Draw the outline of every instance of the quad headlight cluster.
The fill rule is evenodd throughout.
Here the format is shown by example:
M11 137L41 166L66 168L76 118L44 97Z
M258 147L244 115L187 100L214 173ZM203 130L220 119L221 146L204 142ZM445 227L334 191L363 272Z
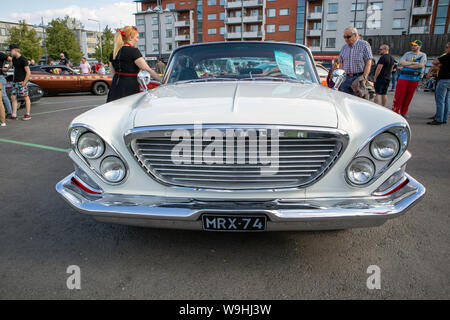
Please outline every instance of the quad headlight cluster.
M106 182L114 184L119 183L126 177L127 172L127 168L124 162L113 148L107 144L105 142L100 136L86 128L82 127L76 127L71 129L69 135L72 148L91 168L97 174Z
M407 148L409 140L409 129L405 126L400 125L395 127L386 128L376 135L361 148L347 167L346 172L347 181L354 186L365 186L373 182L389 168L389 166L405 152Z

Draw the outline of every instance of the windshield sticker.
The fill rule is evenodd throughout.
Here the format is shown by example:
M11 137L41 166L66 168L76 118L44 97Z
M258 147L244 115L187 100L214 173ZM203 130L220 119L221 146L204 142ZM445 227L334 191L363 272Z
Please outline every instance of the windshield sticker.
M280 71L283 75L286 75L295 79L297 78L294 69L294 62L293 56L287 53L280 51L275 51L274 53L276 61Z

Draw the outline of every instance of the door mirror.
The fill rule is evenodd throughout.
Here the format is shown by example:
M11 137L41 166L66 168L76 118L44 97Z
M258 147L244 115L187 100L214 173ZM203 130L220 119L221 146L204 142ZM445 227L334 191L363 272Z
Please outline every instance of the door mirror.
M148 91L148 84L150 83L151 77L150 73L148 71L142 70L144 71L140 71L138 75L138 81L141 86L146 90L144 91Z
M342 83L345 81L346 77L346 72L342 69L336 69L332 74L332 80L334 84L333 88L334 90L338 90Z

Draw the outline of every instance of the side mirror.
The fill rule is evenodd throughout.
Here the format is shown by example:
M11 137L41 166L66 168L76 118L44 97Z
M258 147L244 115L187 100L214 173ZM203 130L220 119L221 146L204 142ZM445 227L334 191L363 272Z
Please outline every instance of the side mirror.
M342 83L345 81L346 77L346 72L342 69L336 69L332 74L332 80L334 84L333 90L338 90Z
M142 70L144 71L140 71L137 78L139 83L145 90L146 93L148 90L148 84L150 83L151 77L150 73L148 71Z

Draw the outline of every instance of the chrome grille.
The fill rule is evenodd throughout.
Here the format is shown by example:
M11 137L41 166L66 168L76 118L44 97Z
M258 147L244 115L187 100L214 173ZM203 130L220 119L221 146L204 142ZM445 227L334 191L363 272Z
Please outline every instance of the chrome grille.
M190 127L182 127L188 131L190 136L191 157L182 163L172 161L172 150L181 140L171 141L171 132L180 127L170 127L140 128L133 130L126 135L126 142L133 155L148 174L160 182L169 185L184 187L229 190L262 189L274 189L298 187L312 183L325 173L341 154L347 143L347 136L336 130L320 130L316 128L305 129L286 127L279 128L260 126L207 126L224 131L231 128L262 130L267 133L267 149L270 156L271 145L278 146L279 155L277 170L269 169L270 165L251 162L250 159L252 154L249 148L250 143L257 143L260 133L255 137L244 137L239 139L245 139L245 152L243 148L238 159L237 144L238 137L234 137L234 158L228 157L224 147L223 155L218 159L222 160L220 164L195 163L197 153L194 149L194 145L201 142L201 150L211 143L194 137L194 129ZM275 128L280 135L275 141L271 137L271 133ZM261 174L262 167L264 168L266 174Z

